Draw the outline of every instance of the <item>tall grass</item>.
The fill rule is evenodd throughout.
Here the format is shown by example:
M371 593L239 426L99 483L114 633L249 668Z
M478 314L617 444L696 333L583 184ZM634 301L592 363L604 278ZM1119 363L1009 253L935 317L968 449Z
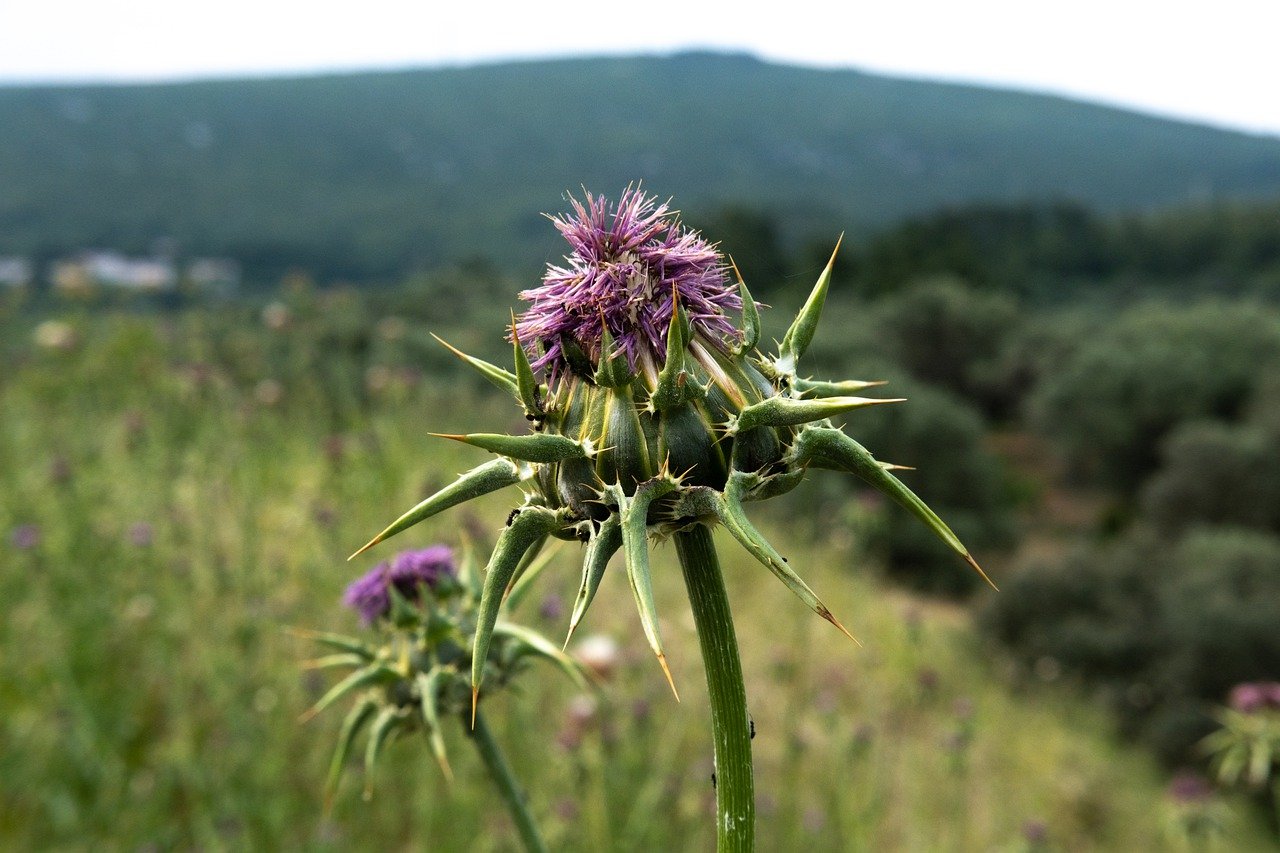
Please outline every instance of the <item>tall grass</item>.
M416 347L423 330L371 325L351 303L324 301L295 305L288 323L273 331L243 308L152 318L117 315L71 318L80 341L67 349L35 347L30 319L8 316L0 376L0 649L0 847L510 850L515 837L459 725L448 743L458 779L449 787L417 738L390 745L367 803L354 765L330 815L321 808L323 777L341 714L296 721L326 682L298 668L313 650L284 630L290 626L357 630L354 616L336 605L344 585L369 563L345 564L344 556L429 488L483 458L425 433L507 426L516 409ZM761 519L829 605L866 645L858 649L807 610L729 541L721 542L755 723L761 850L1024 849L1029 823L1044 824L1052 848L1135 850L1167 845L1162 782L1145 757L1111 742L1102 713L1065 694L1015 695L979 648L962 611L920 602L877 586L848 546L789 540L783 515ZM675 704L645 647L624 580L615 566L580 634L607 632L625 649L621 669L588 715L564 679L527 677L522 692L495 696L488 712L554 848L576 850L708 849L714 836L710 735L693 628L671 548L654 562L659 608L683 704ZM491 537L513 500L500 494L467 511L433 521L380 548L384 559L400 545L457 540L460 526ZM539 593L570 598L578 582L570 545L543 577ZM535 594L521 616L555 637L566 617ZM1237 850L1265 846L1257 827L1229 812L1225 836ZM9 537L22 524L39 528L36 545ZM428 368L421 376L402 369L411 360Z

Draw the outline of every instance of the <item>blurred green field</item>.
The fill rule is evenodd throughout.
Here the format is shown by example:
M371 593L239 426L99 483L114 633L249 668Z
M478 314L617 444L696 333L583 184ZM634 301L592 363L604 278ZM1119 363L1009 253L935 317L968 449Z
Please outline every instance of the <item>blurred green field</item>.
M366 803L354 762L330 816L321 807L324 776L341 713L297 721L327 683L298 665L315 650L286 632L290 626L355 631L358 623L337 601L351 578L400 547L457 541L460 527L489 542L514 500L514 491L426 523L350 565L344 556L424 493L484 456L428 436L429 431L497 430L520 422L515 407L458 370L418 323L369 316L344 293L298 299L274 317L243 306L160 315L64 313L62 331L14 311L0 318L0 601L0 847L7 849L514 849L516 838L459 725L448 745L457 779L447 786L422 740L392 743ZM754 717L761 850L1148 850L1186 847L1164 780L1147 754L1116 742L1105 714L1066 688L1015 689L977 638L966 610L889 589L876 580L847 530L806 542L783 508L760 516L771 537L866 647L850 645L730 542L721 542ZM697 645L672 550L662 550L654 567L660 615L682 703L673 701L645 646L622 573L607 578L579 636L605 632L623 645L623 665L588 721L570 719L573 687L549 670L529 672L519 692L496 695L487 710L555 850L704 850L714 843L710 732ZM520 617L557 638L568 624L549 596L571 599L578 580L572 545L559 555ZM1274 843L1239 803L1218 801L1219 849L1257 850ZM487 330L442 330L454 343L491 352L501 347L499 315Z

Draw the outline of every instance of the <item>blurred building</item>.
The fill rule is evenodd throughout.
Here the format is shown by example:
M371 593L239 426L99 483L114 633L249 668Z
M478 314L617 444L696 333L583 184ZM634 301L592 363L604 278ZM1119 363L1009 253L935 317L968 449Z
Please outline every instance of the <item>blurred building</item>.
M131 258L117 252L93 250L84 252L74 259L61 260L53 263L50 269L49 280L55 291L68 295L81 293L100 287L112 287L152 292L171 290L176 286L178 277L173 262L167 259L153 257Z
M10 257L0 256L0 286L24 287L30 284L34 277L34 266L28 259L20 257Z
M197 258L191 260L185 268L184 281L195 289L218 292L232 291L240 285L241 271L238 263L229 258Z

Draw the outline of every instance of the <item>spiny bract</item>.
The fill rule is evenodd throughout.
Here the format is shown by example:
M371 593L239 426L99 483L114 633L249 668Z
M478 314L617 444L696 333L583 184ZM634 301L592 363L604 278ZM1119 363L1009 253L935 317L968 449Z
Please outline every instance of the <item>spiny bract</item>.
M855 396L878 382L828 382L799 377L796 365L812 341L829 286L834 255L772 357L759 353L760 315L741 277L731 286L721 254L698 234L683 228L668 207L629 187L616 205L587 193L585 203L571 200L575 215L552 220L573 248L564 266L549 265L543 285L520 295L532 304L511 326L513 372L452 350L520 403L532 429L526 435L480 434L444 436L490 451L500 457L468 472L397 519L361 551L443 510L509 485L524 485L524 502L510 516L490 558L478 617L472 678L473 706L481 681L485 654L503 595L520 576L522 562L551 536L587 543L581 581L570 619L570 637L592 601L611 556L621 549L645 635L670 682L654 607L647 544L698 524L721 525L814 611L844 631L839 622L746 517L742 504L783 494L798 485L810 467L853 472L918 517L981 574L981 569L946 524L869 452L828 419L859 408L900 401Z

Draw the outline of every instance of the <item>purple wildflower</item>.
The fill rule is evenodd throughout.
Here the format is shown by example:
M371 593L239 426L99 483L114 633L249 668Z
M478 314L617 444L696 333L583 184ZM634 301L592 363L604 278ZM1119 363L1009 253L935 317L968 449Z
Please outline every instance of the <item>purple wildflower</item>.
M1168 788L1168 796L1174 801L1181 804L1195 804L1202 803L1212 797L1213 789L1209 782L1203 777L1193 771L1181 771L1174 776Z
M379 564L348 586L343 597L343 603L358 613L363 623L367 625L388 614L391 608L390 588L394 586L399 595L410 601L419 601L421 585L434 590L442 580L454 577L456 573L451 549L442 544L424 549L402 552L389 563Z
M729 284L721 254L697 232L682 227L674 210L630 186L613 206L602 196L585 195L585 202L569 197L574 214L551 219L572 248L564 266L549 264L541 286L519 294L531 305L517 320L516 331L530 352L535 370L547 369L553 380L570 369L562 341L571 340L594 362L601 356L602 324L606 327L633 370L641 360L660 368L665 358L665 339L673 310L673 289L698 338L720 348L736 331L724 312L741 310L741 301L735 287Z
M1228 703L1231 708L1241 713L1252 714L1270 708L1280 710L1280 682L1252 682L1239 684L1232 689L1229 695Z
M146 522L138 522L131 524L128 530L128 538L131 544L138 548L148 547L153 543L154 533L152 525Z
M453 578L456 574L452 550L446 545L435 545L425 549L402 552L395 557L391 564L388 575L390 581L403 596L413 600L417 600L419 584L424 585L430 589L436 588L442 580Z
M11 543L14 548L20 550L29 550L39 544L40 538L40 531L39 527L33 524L23 524L14 528L11 534Z

